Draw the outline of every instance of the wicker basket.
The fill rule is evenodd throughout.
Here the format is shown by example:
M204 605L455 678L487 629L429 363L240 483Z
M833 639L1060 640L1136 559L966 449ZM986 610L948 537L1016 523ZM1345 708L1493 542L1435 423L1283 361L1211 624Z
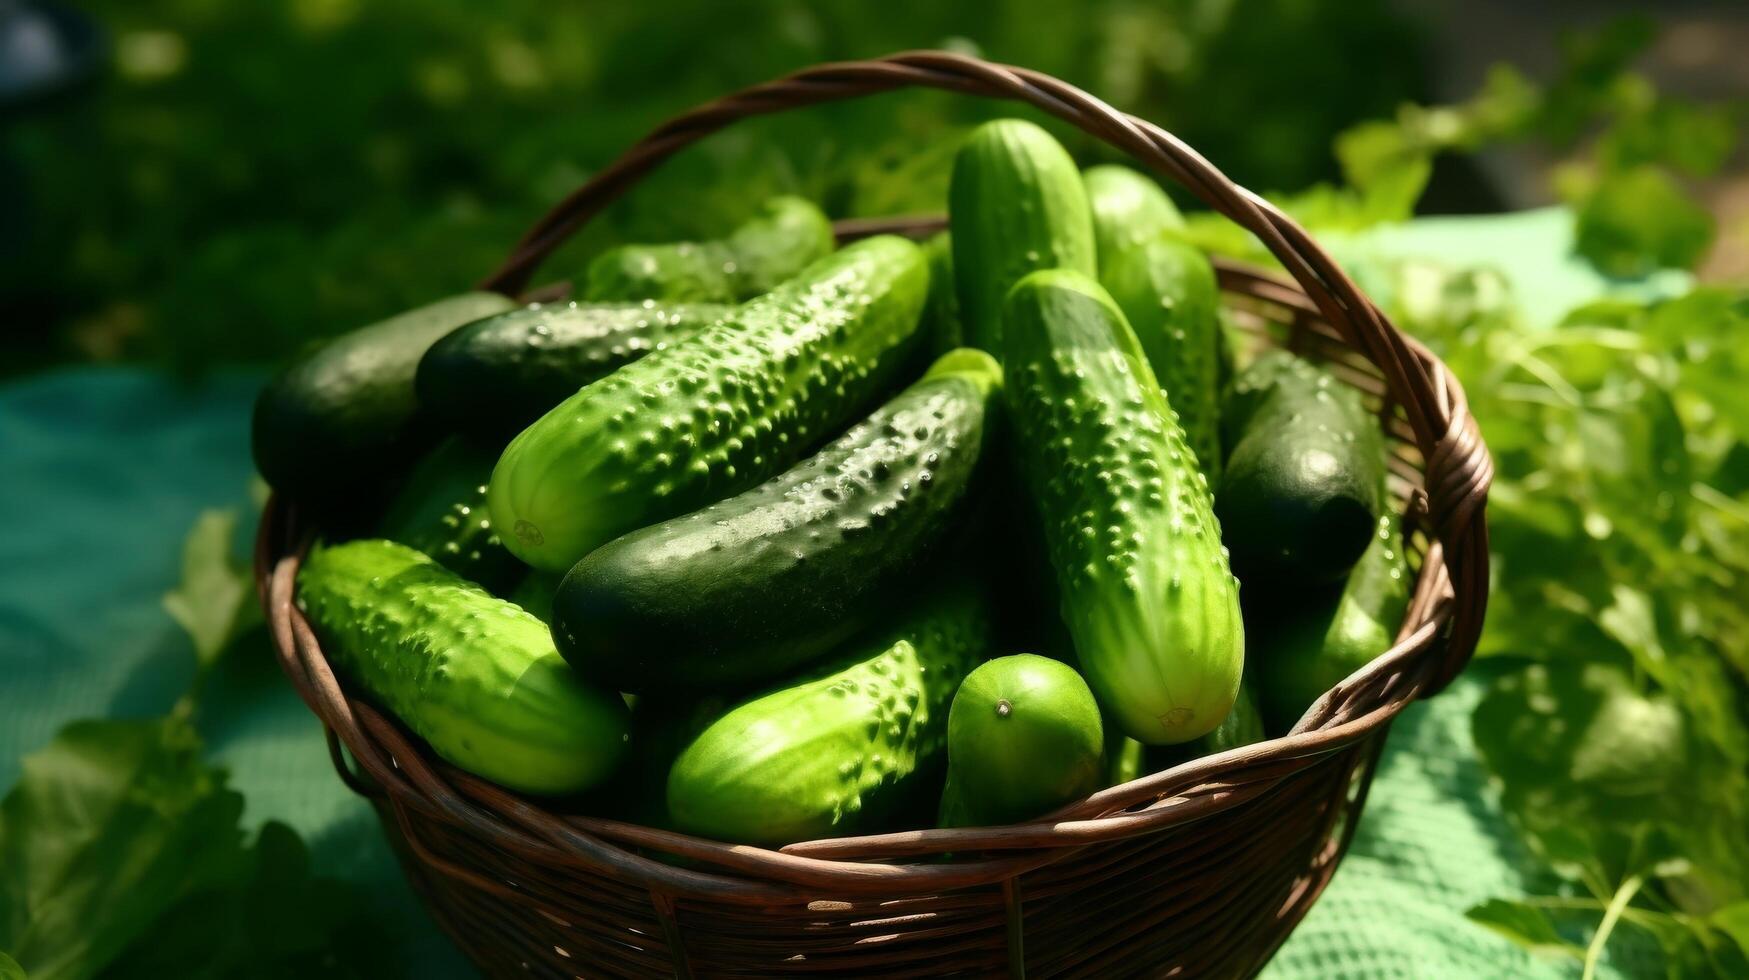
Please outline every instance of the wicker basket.
M1427 350L1396 331L1304 231L1165 132L1046 75L940 52L917 52L871 61L818 66L699 107L657 129L538 222L485 287L521 294L538 263L601 208L672 153L742 118L917 85L1028 103L1119 148L1258 235L1295 281L1223 262L1218 271L1228 312L1259 344L1281 344L1321 362L1367 396L1393 443L1392 488L1405 513L1417 586L1395 646L1321 698L1286 737L1200 759L1095 794L1034 823L1003 827L918 831L797 843L777 851L735 845L549 809L441 763L397 724L343 689L293 600L295 573L312 531L284 499L270 502L261 527L255 569L283 669L327 729L332 759L346 783L373 801L410 877L445 930L491 976L821 975L1250 975L1265 963L1323 889L1348 844L1389 722L1409 701L1436 692L1462 668L1474 648L1487 599L1488 555L1483 509L1492 467L1455 378ZM933 226L917 219L840 225L842 237Z

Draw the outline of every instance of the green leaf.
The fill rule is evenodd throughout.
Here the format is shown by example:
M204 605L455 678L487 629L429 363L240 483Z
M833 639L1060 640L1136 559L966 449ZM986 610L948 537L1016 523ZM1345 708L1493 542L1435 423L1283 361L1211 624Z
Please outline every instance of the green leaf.
M163 596L163 609L187 631L202 667L212 664L240 632L258 618L250 572L232 556L238 517L236 509L202 511L184 542L182 580L177 589Z
M224 775L201 761L199 739L186 720L167 718L147 721L80 721L65 728L46 749L25 758L21 779L0 805L0 942L36 980L82 980L96 975L154 923L164 909L213 882L236 873L243 856L237 824L243 800L225 786Z
M0 952L0 980L28 980L27 976L17 962L4 952Z
M187 980L217 980L241 976L292 979L311 976L373 978L400 974L373 918L354 890L339 882L313 875L307 850L296 834L283 823L269 822L262 827L237 876L187 898L165 912L147 936L127 950L104 975L104 980L128 980L173 976Z
M1740 954L1745 957L1749 957L1749 901L1734 904L1715 911L1708 919L1710 925L1731 939L1737 946Z
M1665 172L1654 166L1643 165L1604 176L1588 197L1578 203L1576 241L1578 252L1609 276L1638 277L1661 268L1693 268L1711 245L1715 225L1709 213L1689 198Z
M1527 904L1499 899L1491 899L1468 910L1465 914L1471 920L1511 940L1532 953L1540 956L1579 959L1585 954L1583 948L1561 937L1545 911Z

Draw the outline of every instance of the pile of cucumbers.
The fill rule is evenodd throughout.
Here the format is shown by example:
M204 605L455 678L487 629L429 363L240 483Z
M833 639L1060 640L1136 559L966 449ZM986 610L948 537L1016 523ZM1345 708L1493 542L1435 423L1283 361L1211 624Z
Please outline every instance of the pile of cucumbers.
M337 338L289 367L262 391L253 420L256 463L268 481L325 530L298 574L297 601L350 690L391 713L449 763L557 806L756 845L891 829L1029 821L1109 784L1285 732L1320 695L1389 646L1408 600L1409 569L1385 484L1385 444L1357 392L1285 351L1243 358L1224 323L1210 261L1182 238L1182 215L1154 182L1122 166L1078 169L1062 146L1035 124L1002 119L973 130L954 159L947 231L921 243L883 234L837 248L827 216L807 201L780 197L721 240L620 246L596 257L577 282L577 301L519 306L493 293L456 296Z

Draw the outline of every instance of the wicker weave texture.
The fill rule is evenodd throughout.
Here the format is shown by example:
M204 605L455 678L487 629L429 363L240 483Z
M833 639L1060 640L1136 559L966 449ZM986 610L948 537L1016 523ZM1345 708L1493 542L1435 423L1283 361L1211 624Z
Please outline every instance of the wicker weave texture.
M1437 692L1468 662L1485 612L1488 558L1484 506L1492 467L1455 377L1426 350L1396 330L1302 229L1165 132L1046 75L943 52L914 52L872 61L820 66L713 101L661 126L538 221L485 286L521 294L541 261L609 202L673 153L741 118L917 85L1028 103L1107 141L1255 233L1293 278L1217 263L1228 315L1259 345L1281 345L1320 362L1364 394L1392 442L1391 488L1404 513L1417 585L1395 646L1325 695L1287 736L1208 757L1105 790L1024 826L918 831L797 843L773 852L553 810L442 764L391 720L343 689L294 601L295 574L314 529L283 499L270 502L257 542L256 577L284 672L327 729L334 762L348 785L371 798L410 875L446 931L491 976L1033 975L1037 976L1248 975L1259 969L1318 896L1347 846L1389 721L1411 700ZM888 230L919 233L940 221L843 222L841 238Z

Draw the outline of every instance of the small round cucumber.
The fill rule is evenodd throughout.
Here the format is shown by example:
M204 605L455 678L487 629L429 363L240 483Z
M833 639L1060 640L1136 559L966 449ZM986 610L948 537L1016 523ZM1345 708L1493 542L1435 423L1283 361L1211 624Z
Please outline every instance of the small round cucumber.
M299 573L297 598L335 667L373 701L390 712L450 763L511 788L541 795L582 791L608 777L625 751L629 720L625 704L617 693L588 686L558 657L545 624L508 601L497 599L411 548L382 539L362 539L314 550Z
M1083 676L1126 734L1148 745L1190 741L1214 729L1233 707L1244 665L1244 640L1236 579L1230 574L1207 484L1133 331L1107 292L1083 273L1051 270L1031 274L1014 287L1006 306L1006 394L1025 480L1043 522L1066 622Z
M1222 426L1228 457L1216 503L1234 568L1249 586L1272 580L1303 585L1341 580L1366 550L1381 510L1386 459L1380 427L1362 405L1358 391L1336 381L1331 375L1286 351L1271 350L1235 378L1223 409Z
M944 755L950 701L966 673L987 655L991 643L989 610L978 587L961 578L924 601L901 607L898 625L872 638L850 644L828 673L746 701L710 725L679 754L668 776L667 797L671 819L681 830L723 841L773 845L875 829L919 790Z
M503 436L506 440L584 386L649 353L725 318L734 307L717 304L667 304L642 303L534 304L481 319L458 328L435 343L419 362L415 387L424 413L452 427Z
M495 293L469 293L444 299L340 336L289 365L263 388L255 404L252 426L252 449L258 470L274 489L309 505L340 506L375 493L376 488L398 474L432 442L418 423L414 378L418 362L434 342L462 324L509 309L513 301Z
M1102 777L1103 725L1097 701L1080 675L1066 663L1031 654L1018 654L989 661L969 673L954 698L948 721L948 773L941 818L942 826L1007 824L1033 818L1098 789Z
M814 204L796 197L778 197L764 203L758 214L723 239L714 241L624 245L606 251L589 264L581 294L590 301L642 300L647 299L676 302L738 302L765 293L834 249L835 241L830 221Z
M644 693L671 687L711 687L760 681L817 658L882 615L894 593L908 586L964 521L992 429L1001 371L989 355L967 347L944 356L918 381L812 458L752 490L692 513L621 537L591 552L566 575L554 597L552 623L559 648L573 666L622 690Z

